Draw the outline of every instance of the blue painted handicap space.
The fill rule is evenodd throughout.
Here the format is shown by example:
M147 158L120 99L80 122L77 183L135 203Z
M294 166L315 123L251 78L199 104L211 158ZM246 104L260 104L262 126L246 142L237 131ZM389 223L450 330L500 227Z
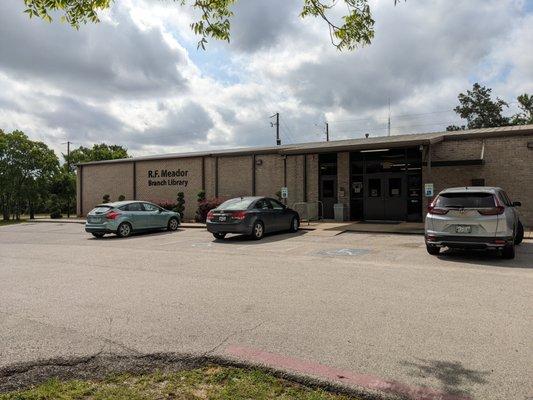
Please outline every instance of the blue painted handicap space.
M341 248L343 249L323 250L322 250L316 253L317 254L323 256L335 257L336 256L357 256L366 254L370 252L371 251L367 249L349 248Z

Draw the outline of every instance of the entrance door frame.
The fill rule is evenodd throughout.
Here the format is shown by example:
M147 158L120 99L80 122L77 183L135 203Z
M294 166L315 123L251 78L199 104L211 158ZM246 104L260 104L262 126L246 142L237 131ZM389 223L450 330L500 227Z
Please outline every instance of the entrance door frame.
M358 170L354 172L353 167L355 161L351 155L359 152L350 152L349 174L350 186L350 203L351 205L350 220L368 220L367 215L368 183L368 179L380 175L380 179L387 179L387 184L382 183L382 196L385 190L388 190L388 179L396 177L397 174L402 176L402 185L401 189L402 197L405 201L405 214L400 221L413 221L413 219L409 219L409 192L411 188L409 186L409 176L416 175L420 177L420 187L415 188L422 194L422 153L417 159L420 169L408 169L408 164L414 159L413 153L421 149L413 147L399 148L404 150L404 157L406 169L398 171L367 173L367 160L363 152L361 157L362 167L358 165ZM358 203L361 208L360 213L363 219L354 219L353 216L359 213L355 209L356 203L352 193L352 186L355 181L353 177L357 177L357 181L363 181L362 196L362 201L360 198ZM419 199L420 205L420 213L416 221L423 221L423 205L421 199ZM385 217L385 210L382 215Z

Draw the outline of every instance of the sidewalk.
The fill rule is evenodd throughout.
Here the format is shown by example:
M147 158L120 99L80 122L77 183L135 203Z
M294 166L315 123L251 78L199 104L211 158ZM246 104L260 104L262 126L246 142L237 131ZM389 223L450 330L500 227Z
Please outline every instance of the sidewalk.
M306 231L334 231L339 233L348 232L371 233L386 233L399 234L424 235L424 223L401 222L392 224L388 223L348 222L337 222L330 220L323 221L311 221L309 224L306 220L301 222L300 229ZM85 224L86 220L83 218L67 218L55 219L40 217L30 220L26 222L68 223ZM205 223L189 222L184 222L179 226L186 229L193 228L205 229ZM533 230L527 227L524 234L524 239L533 240Z

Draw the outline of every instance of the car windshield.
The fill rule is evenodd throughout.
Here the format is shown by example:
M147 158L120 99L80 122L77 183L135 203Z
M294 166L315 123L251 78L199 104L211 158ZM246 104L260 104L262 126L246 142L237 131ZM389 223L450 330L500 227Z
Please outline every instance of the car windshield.
M254 200L255 199L245 198L234 198L236 199L232 199L228 200L217 207L217 209L222 210L246 210Z
M462 192L464 193L446 193L439 195L435 206L441 208L489 208L495 206L493 195L490 193L479 192L481 193Z
M91 211L91 213L98 214L103 214L110 210L113 207L109 206L107 206L101 205L103 206L98 206Z

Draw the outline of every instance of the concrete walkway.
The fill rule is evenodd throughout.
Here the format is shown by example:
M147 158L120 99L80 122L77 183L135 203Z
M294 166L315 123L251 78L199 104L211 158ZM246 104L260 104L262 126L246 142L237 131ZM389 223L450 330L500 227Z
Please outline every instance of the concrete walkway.
M403 234L424 235L424 224L412 222L388 223L351 222L338 222L330 220L322 220L320 221L314 221L310 222L302 221L300 229L306 231L333 231L332 236L345 232L374 233ZM54 219L38 217L32 220L27 220L27 222L70 223L85 224L86 220L83 218L68 218ZM194 228L204 229L207 226L203 223L191 222L182 222L180 227L185 229ZM527 227L524 234L524 239L533 239L533 230Z

